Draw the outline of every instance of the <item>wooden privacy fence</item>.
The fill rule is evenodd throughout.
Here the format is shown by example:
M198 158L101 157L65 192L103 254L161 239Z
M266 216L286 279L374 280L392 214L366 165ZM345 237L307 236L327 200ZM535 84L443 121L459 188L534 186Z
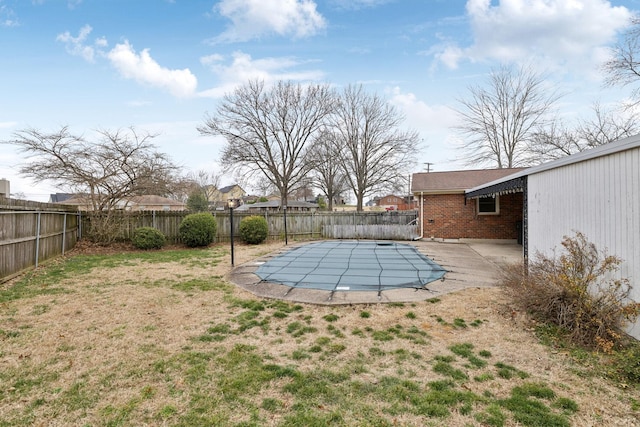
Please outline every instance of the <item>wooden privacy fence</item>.
M5 280L25 269L33 266L37 267L39 262L61 254L74 247L79 237L79 214L75 208L65 206L0 198L0 281Z
M91 234L91 214L77 211L76 207L15 200L0 197L0 282L27 268L35 266L40 262L70 250L80 238ZM242 218L252 215L262 215L267 221L270 240L285 240L285 216L286 218L286 238L294 240L307 240L321 238L378 239L409 240L417 237L417 211L396 211L392 212L289 212L266 212L257 213L234 212L234 237L239 237L239 226ZM146 211L142 212L115 212L119 240L129 240L135 229L145 226L157 228L173 243L180 243L179 226L182 220L190 212L182 211ZM217 242L230 241L230 211L217 211L212 213L217 221Z
M417 225L408 225L416 222L417 211L397 211L390 212L286 212L287 238L295 240L305 240L319 238L342 238L410 240L417 237ZM129 240L136 228L147 226L156 228L164 234L169 242L180 243L179 230L180 221L190 212L182 211L146 211L142 212L119 212L119 240ZM243 217L254 215L263 216L267 222L269 232L268 240L285 240L285 214L281 212L271 212L251 213L234 211L234 238L239 236L239 225ZM225 242L230 240L230 211L216 211L211 213L217 220L217 242ZM89 215L82 214L82 228L86 236L91 233Z

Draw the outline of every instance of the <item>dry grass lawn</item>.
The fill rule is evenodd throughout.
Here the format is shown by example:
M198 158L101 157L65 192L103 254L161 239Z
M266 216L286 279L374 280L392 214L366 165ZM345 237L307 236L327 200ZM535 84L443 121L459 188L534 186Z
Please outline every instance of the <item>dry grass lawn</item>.
M330 425L480 426L506 425L640 426L640 393L636 387L623 387L593 374L588 362L576 363L573 355L541 345L526 318L512 311L501 288L471 289L415 304L319 306L262 301L225 281L230 268L227 248L215 245L205 250L165 250L166 259L120 248L104 254L82 247L32 273L0 285L0 426L231 425L241 426ZM236 265L281 248L281 242L265 245L236 247ZM527 387L539 390L523 398L532 403L533 421L510 407L517 393Z

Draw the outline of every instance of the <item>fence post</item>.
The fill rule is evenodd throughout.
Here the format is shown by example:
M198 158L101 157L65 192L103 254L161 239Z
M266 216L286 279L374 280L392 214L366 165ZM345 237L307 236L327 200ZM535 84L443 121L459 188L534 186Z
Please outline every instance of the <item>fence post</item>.
M62 248L61 252L63 256L65 253L66 234L67 214L68 213L64 213L63 225L62 244Z
M37 215L36 234L36 239L35 260L35 265L36 269L38 267L39 253L40 235L41 219L41 213L38 209Z

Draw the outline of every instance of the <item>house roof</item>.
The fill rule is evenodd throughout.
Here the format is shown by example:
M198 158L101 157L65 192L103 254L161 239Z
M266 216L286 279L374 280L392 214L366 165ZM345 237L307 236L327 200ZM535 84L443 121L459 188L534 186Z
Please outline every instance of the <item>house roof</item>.
M137 205L145 205L180 206L185 207L184 203L157 195L145 195L141 196L133 196L127 199L130 202ZM77 205L91 205L91 199L89 196L81 194L75 194L65 200L62 204Z
M518 171L506 176L500 177L485 183L480 183L473 187L469 188L465 195L469 198L498 193L507 190L519 189L522 187L523 177L568 165L573 164L608 155L640 147L640 134L606 144L552 161Z
M235 184L231 185L230 185L220 188L218 191L222 193L227 193L231 191L236 187L240 188L241 191L244 191L239 185Z
M442 194L463 193L468 189L511 175L524 169L525 168L504 168L500 169L491 169L469 170L438 172L426 172L413 174L411 190L413 193Z
M263 202L259 202L251 204L244 204L235 210L247 210L257 208L280 208L280 200L273 200L271 201ZM292 200L287 202L287 207L292 208L297 208L301 207L306 208L317 208L320 206L317 204L308 202L300 201L294 201Z
M65 201L74 196L74 194L66 193L52 193L54 194L50 194L50 202L53 203L61 203Z
M71 205L76 205L80 206L85 205L91 205L91 200L88 195L80 194L74 194L72 195L71 195L62 202L55 202L57 203Z

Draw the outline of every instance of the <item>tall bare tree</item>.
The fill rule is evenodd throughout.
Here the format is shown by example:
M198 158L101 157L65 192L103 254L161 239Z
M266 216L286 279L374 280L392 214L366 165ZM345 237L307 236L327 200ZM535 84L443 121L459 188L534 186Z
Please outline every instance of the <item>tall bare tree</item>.
M103 241L112 239L109 229L112 225L111 212L127 203L129 196L153 194L166 196L170 192L177 168L165 154L157 152L151 142L155 135L137 131L133 128L115 131L103 130L97 131L95 140L71 134L66 125L56 132L47 133L34 129L28 129L16 132L11 140L1 142L14 145L31 160L19 168L20 174L38 181L47 180L54 182L64 190L84 195L94 211L101 213L100 221L93 221L97 240Z
M605 83L610 86L625 86L632 85L640 81L640 17L635 17L631 19L630 26L625 35L622 41L612 48L611 57L603 66L603 70L605 73ZM640 103L640 86L636 86L631 93L632 107Z
M592 108L594 117L587 119L581 119L573 130L555 120L549 127L536 131L530 142L529 151L532 158L542 162L556 159L615 141L619 139L635 135L640 131L640 121L638 115L631 110L619 111L612 109L606 109L596 102Z
M340 163L339 150L333 138L333 133L328 131L320 134L314 143L311 150L310 157L314 168L315 186L327 197L327 209L332 212L333 208L334 200L339 199L343 192L348 189L347 179L343 168Z
M335 147L339 155L339 161L349 185L353 191L357 201L357 210L362 212L364 198L371 193L384 189L390 188L407 174L416 157L419 139L417 132L398 129L405 117L382 98L364 91L361 85L350 85L340 94L332 119L331 132Z
M288 196L298 185L303 183L312 166L308 159L308 149L315 135L323 129L326 118L333 108L333 95L328 85L304 85L281 81L271 88L265 87L264 81L251 81L237 88L233 93L225 95L215 114L206 117L204 124L197 129L204 135L223 136L227 141L222 153L222 164L229 168L233 168L245 176L263 176L273 184L280 194L282 206L286 206Z
M463 107L457 110L461 124L455 127L465 139L461 149L467 165L488 165L500 168L507 168L528 165L531 161L527 155L527 148L535 132L549 123L549 112L560 96L557 91L545 85L544 76L535 72L531 67L516 68L504 66L496 70L492 70L487 87L469 87L470 98L459 100Z

